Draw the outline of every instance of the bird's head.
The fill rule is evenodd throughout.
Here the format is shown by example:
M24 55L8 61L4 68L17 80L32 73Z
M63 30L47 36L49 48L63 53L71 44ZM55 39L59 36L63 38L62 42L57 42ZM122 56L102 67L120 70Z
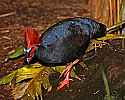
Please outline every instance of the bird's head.
M25 49L27 48L24 49L25 55L25 62L26 64L30 64L31 63L34 56L35 56L35 51L36 53L37 46L35 46L30 48Z
M25 44L25 50L24 48L25 55L25 63L27 64L31 63L32 60L35 54L37 47L38 49L39 41L39 34L33 29L31 28L33 27L28 27L24 28Z

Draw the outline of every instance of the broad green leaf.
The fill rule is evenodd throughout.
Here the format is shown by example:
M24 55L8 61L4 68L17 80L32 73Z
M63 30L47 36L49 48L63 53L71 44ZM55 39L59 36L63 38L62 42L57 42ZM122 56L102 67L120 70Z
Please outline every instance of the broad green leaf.
M8 56L9 56L10 59L14 59L19 57L23 55L24 55L24 48L22 46L17 48L13 51L9 52Z
M26 98L30 98L30 100L35 100L35 98L39 98L39 95L42 99L42 91L43 91L41 86L43 85L44 89L49 90L52 86L50 84L49 79L49 75L52 71L53 70L49 67L43 66L39 64L33 64L31 65L26 65L22 68L18 69L16 76L16 83L17 81L16 85L17 84L13 91L13 95L15 99ZM24 83L24 81L25 83L26 84L26 88L25 86L23 90L22 88ZM27 78L32 78L27 82L26 83L25 80L25 79L29 79ZM20 82L23 80L24 80L23 83ZM19 82L21 83L18 83Z
M30 98L30 100L35 100L35 98L39 99L39 95L42 99L42 91L43 91L41 86L43 85L44 89L48 90L52 87L49 82L49 75L52 71L53 70L49 67L43 66L39 64L33 64L29 65L26 65L19 69L18 69L10 74L6 76L1 79L0 80L0 84L6 84L12 81L13 77L16 81L15 89L14 87L12 92L13 94L13 95L16 100L22 98ZM25 79L29 79L30 77L30 80L29 81L25 81Z
M23 80L27 79L32 78L40 72L44 67L42 65L38 64L33 64L31 65L25 65L23 68L19 69L18 70L16 77L16 83L17 83Z
M6 84L10 83L15 76L16 76L17 72L18 71L13 71L12 73L8 75L3 77L3 78L0 79L0 85L5 84Z
M13 78L15 77L16 81L16 83L17 83L23 80L30 78L32 78L41 71L44 67L40 67L43 65L38 64L34 64L32 65L26 65L21 68L14 71L8 75L3 77L3 78L0 79L0 85L10 83Z

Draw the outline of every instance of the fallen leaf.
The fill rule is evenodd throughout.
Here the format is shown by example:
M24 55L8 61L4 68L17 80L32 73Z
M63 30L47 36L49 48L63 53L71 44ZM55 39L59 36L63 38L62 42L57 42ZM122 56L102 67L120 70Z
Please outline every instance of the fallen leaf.
M18 70L14 71L8 75L3 77L3 78L0 79L0 85L5 84L6 84L10 83L15 76L16 76L17 71Z
M21 47L19 47L14 50L13 49L11 53L11 50L8 54L8 57L11 59L15 59L23 55L24 55L24 49L21 45Z

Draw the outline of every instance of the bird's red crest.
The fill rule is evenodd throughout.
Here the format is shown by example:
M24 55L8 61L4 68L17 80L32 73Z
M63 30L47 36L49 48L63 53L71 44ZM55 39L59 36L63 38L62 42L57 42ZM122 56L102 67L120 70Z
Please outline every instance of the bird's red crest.
M33 29L31 28L33 27L26 27L24 30L25 40L27 49L28 48L30 48L34 45L39 44L39 35L37 31Z

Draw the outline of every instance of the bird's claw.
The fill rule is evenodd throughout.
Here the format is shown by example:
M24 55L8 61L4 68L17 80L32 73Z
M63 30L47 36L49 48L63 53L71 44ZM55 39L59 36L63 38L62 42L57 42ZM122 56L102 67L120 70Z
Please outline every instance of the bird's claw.
M57 90L59 90L66 86L69 87L69 81L73 80L68 77L70 77L70 73L67 73L67 74L64 80L60 82L59 87L58 85Z
M70 63L62 73L60 76L60 79L63 75L65 78L64 80L60 82L59 87L58 85L57 90L60 90L66 86L69 86L69 81L73 79L70 79L70 75L71 71L73 65L79 62L79 60L77 59L72 63ZM80 78L77 79L82 80Z

